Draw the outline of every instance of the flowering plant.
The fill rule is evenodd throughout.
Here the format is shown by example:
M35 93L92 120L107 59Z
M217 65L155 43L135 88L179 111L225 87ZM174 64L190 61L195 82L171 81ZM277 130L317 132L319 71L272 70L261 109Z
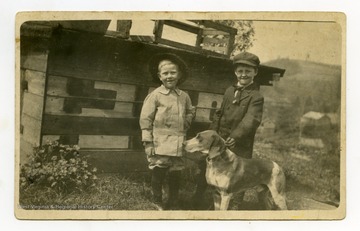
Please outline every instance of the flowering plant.
M96 168L92 168L85 158L79 154L79 146L75 145L63 145L56 141L52 141L38 147L35 147L33 152L30 156L29 162L21 166L20 177L20 188L25 189L33 185L38 185L52 188L61 193L68 193L74 190L79 190L81 191L89 187L94 186L97 178L96 174L97 170Z

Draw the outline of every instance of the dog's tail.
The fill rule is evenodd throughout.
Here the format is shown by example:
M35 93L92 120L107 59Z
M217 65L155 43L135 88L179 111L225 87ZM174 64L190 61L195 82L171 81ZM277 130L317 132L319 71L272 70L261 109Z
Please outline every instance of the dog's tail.
M274 161L274 171L273 173L275 177L276 175L276 180L275 185L279 192L279 193L283 194L285 191L286 184L286 180L284 172L280 166L276 163Z
M272 195L278 207L283 210L286 209L287 209L285 192L286 182L286 180L284 172L280 166L277 163L273 162L274 164L273 173L272 178L273 176L273 181L274 187L272 190L275 188L279 196L274 195L276 194L276 193L272 191Z

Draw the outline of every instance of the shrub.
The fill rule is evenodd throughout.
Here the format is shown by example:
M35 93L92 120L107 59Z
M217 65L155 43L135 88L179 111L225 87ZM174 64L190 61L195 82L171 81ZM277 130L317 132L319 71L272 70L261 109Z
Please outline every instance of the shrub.
M48 142L43 146L35 147L33 152L30 156L29 163L24 164L21 168L20 175L20 188L24 190L31 186L41 186L50 187L59 193L68 193L77 190L81 191L95 185L97 177L96 174L97 169L90 166L85 158L80 156L79 151L80 148L76 145L63 145L56 141Z

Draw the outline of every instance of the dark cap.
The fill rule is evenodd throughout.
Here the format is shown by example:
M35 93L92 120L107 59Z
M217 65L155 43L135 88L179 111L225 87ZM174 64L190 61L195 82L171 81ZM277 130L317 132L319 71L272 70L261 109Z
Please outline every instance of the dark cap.
M150 73L154 81L158 83L162 83L161 82L158 76L158 71L159 63L164 60L168 60L172 62L177 65L181 74L181 78L179 79L178 84L180 84L186 80L189 75L188 68L185 62L178 56L174 54L168 53L158 53L151 57L148 64L149 70Z
M258 67L260 63L259 57L251 53L247 52L243 52L239 54L235 56L234 55L233 62L234 65L239 64L243 64L255 67Z

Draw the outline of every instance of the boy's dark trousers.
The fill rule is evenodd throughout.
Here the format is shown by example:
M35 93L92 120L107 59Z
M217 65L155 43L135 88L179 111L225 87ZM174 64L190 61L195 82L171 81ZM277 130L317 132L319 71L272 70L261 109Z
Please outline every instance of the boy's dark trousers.
M168 169L166 168L162 168L156 167L152 170L151 187L152 185L153 200L155 204L157 204L162 207L162 188L166 175Z
M177 209L178 205L179 207L178 201L179 189L180 187L181 171L169 171L169 178L168 182L169 190L169 195L168 200L166 206L167 209Z
M164 183L166 175L168 172L169 180L168 178L169 194L167 203L165 207L168 209L170 209L177 205L179 190L181 175L181 171L168 171L168 168L163 168L155 167L152 172L151 186L152 186L153 197L154 203L158 204L159 206L163 207L162 198L162 190Z

